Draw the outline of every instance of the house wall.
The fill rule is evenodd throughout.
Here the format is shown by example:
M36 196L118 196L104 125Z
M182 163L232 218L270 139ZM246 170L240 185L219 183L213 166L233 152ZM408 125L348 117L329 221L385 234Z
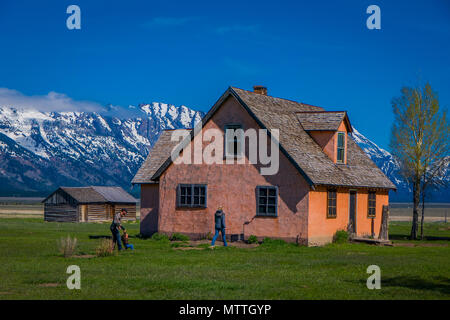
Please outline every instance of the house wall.
M376 192L376 214L375 219L368 218L368 189L358 190L357 205L357 235L364 236L371 235L372 226L372 219L374 222L374 228L375 236L378 237L381 225L382 211L383 205L389 205L389 195L387 190L380 190Z
M337 140L338 132L346 132L345 139L345 150L347 151L347 146L348 132L346 127L344 121L342 121L337 131L327 131L323 130L311 131L308 132L315 141L316 143L320 145L325 154L335 163L337 162ZM348 163L347 162L347 153L345 151L344 164Z
M141 184L141 191L140 222L140 233L144 236L151 236L153 233L158 232L159 208L159 184L155 183L156 184Z
M331 242L336 231L341 230L347 230L349 219L349 188L337 188L337 214L336 218L327 218L327 188L323 187L319 187L309 193L309 212L308 245L320 245ZM368 210L368 189L357 189L356 208L356 231L358 236L364 236L371 235L371 223L372 218L368 218L367 214ZM379 234L381 223L382 205L388 205L389 201L388 190L379 190L376 194L376 216L374 219L374 231L376 238Z
M311 136L315 141L322 149L327 156L334 161L335 161L335 131L326 131L319 130L315 131L308 131Z
M248 143L246 143L246 153L245 164L171 164L167 170L161 175L159 186L159 224L158 231L166 233L180 232L188 234L192 237L201 237L214 231L214 214L218 206L222 204L226 215L227 234L244 234L245 238L251 235L255 235L261 238L266 237L280 238L289 241L307 242L307 227L308 195L309 187L305 180L286 157L280 153L279 171L276 175L268 176L262 176L257 165L248 162ZM234 98L228 98L202 130L215 128L223 131L224 125L232 123L240 123L245 131L250 128L258 129L258 125ZM194 184L207 184L207 208L197 209L176 207L176 188L179 183ZM275 185L279 187L278 210L278 217L256 217L256 189L257 185ZM142 185L142 201L148 202L141 211L141 215L154 208L157 199L149 200L158 194L147 185ZM193 143L200 143L204 148L209 142L202 143L198 135ZM142 221L141 230L149 229L149 224Z

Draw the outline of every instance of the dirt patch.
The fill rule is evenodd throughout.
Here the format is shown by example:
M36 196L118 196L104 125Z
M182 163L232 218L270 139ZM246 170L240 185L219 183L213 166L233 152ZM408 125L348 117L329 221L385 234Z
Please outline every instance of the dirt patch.
M58 287L59 285L59 283L43 283L38 285L40 287Z
M211 240L203 239L205 240L194 240L190 241L184 246L175 247L172 249L179 250L202 250L206 248L210 249ZM228 242L228 246L230 247L245 248L254 248L260 245L257 243L249 244L245 242L241 241L237 241L235 242ZM216 242L215 248L216 247L222 247L224 243L220 242ZM200 245L204 245L207 244L208 246L197 247Z
M415 244L411 243L393 243L393 246L396 247L415 247Z
M97 256L93 255L86 254L84 255L77 255L71 256L74 258L94 258Z
M436 243L425 243L423 244L419 244L416 246L425 247L448 247L448 244Z
M194 247L175 247L172 249L177 250L184 250L182 251L189 250L204 250L204 248Z
M237 242L228 243L229 246L240 248L254 248L259 246L259 244L257 243L253 243L251 244L244 242L239 241Z
M393 243L393 246L396 247L448 247L448 244L434 243L425 243L421 244L409 243Z
M5 295L12 294L12 292L0 292L0 295Z

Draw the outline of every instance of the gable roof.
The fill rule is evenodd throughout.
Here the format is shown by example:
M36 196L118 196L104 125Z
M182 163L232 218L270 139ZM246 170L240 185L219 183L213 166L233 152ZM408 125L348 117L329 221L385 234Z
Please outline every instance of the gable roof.
M303 113L319 113L323 114L313 121L309 118L310 122L327 123L327 128L335 127L338 120L342 115L341 121L346 118L346 113L342 114L338 112L325 112L323 108L289 100L263 95L230 86L186 139L180 144L181 148L188 144L194 136L214 114L226 99L230 96L236 98L239 102L255 120L261 128L267 129L270 137L271 135L270 129L279 129L279 149L289 160L311 186L318 185L396 189L394 185L352 139L348 139L347 164L336 164L323 152L321 148L304 129L298 116ZM140 176L139 182L134 182L138 179L132 179L134 183L154 183L167 168L171 164L170 151L164 155L166 159L155 172L155 166L150 166L151 160L147 159L138 173L145 170L147 174ZM326 120L326 115L331 115L330 120ZM161 158L161 154L157 154L156 158ZM161 148L156 150L157 153L161 152Z
M161 134L151 150L147 158L137 172L132 181L133 184L150 183L157 183L151 179L155 173L164 163L170 155L172 150L179 143L176 141L171 141L171 134L174 130L164 130ZM190 129L177 129L187 133L191 131Z
M300 122L305 131L315 131L319 130L328 131L337 131L341 123L344 121L349 133L353 131L349 120L347 115L345 111L313 111L311 112L300 112L296 114L297 118Z
M87 187L60 187L41 202L44 202L55 193L59 190L61 190L77 201L79 203L135 203L138 201L124 190L120 187L94 186Z

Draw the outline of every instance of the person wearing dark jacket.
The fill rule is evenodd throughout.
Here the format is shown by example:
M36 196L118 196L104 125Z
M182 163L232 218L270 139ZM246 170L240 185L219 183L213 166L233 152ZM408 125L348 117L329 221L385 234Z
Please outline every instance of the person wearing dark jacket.
M212 240L211 246L214 247L215 243L216 240L219 234L219 232L221 232L224 245L224 246L228 246L227 245L225 234L225 227L226 229L225 222L225 214L222 209L222 206L219 206L218 210L215 213L215 217L214 215L215 221L215 234Z
M116 214L115 215L111 225L110 224L110 229L112 233L112 237L114 248L115 246L116 242L118 246L118 250L121 251L122 249L121 238L119 229L123 229L122 230L125 234L126 232L125 228L121 225L121 218L127 214L127 210L126 209L122 209L121 211Z

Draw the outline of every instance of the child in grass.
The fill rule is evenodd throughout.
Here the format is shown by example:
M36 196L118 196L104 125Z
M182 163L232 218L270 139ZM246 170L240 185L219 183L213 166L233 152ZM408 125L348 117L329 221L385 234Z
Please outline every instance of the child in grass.
M128 235L126 231L125 231L122 236L122 242L126 250L127 249L134 250L134 248L133 244L129 244L128 241Z

